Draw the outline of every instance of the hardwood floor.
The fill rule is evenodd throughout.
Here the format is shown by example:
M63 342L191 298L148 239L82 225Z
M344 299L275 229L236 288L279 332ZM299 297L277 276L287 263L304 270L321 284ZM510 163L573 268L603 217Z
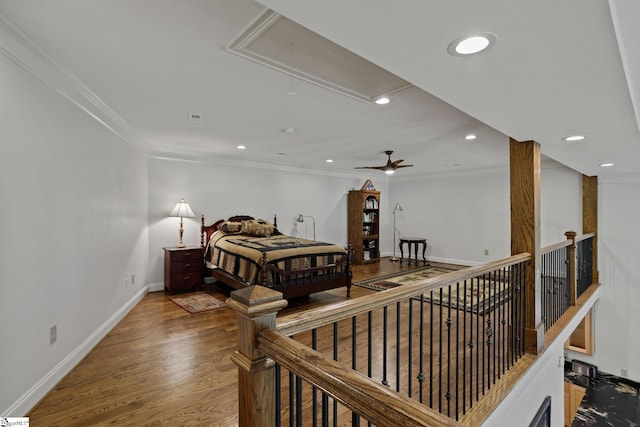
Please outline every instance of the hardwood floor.
M90 353L83 361L58 384L28 415L33 426L93 426L106 425L129 426L213 426L228 427L237 425L237 369L229 357L237 346L235 313L227 307L209 312L191 315L170 301L170 296L164 292L155 292L147 295ZM393 272L415 268L383 258L379 263L353 267L354 282ZM292 303L283 312L288 313L342 301L346 298L344 288L313 294L309 299ZM229 289L215 284L207 286L206 291L216 297L223 300L229 296ZM352 299L374 292L360 287L352 287Z

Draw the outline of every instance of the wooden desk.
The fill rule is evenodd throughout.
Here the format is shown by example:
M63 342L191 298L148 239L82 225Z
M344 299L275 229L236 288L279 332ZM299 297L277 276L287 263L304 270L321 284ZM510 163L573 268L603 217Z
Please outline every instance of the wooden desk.
M404 258L403 251L403 247L405 243L408 248L408 264L411 264L411 250L413 245L414 251L414 261L417 266L418 262L418 247L422 244L422 257L423 265L427 265L425 254L427 245L426 242L427 239L422 237L400 237L399 240L399 246L401 255L400 262L401 264Z

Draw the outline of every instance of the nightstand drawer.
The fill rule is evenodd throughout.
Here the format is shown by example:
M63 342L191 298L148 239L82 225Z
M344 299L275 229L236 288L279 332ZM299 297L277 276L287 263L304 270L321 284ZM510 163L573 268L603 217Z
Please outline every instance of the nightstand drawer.
M203 266L203 261L199 258L194 260L188 259L190 260L177 261L173 263L173 272L176 273L196 272L201 270Z
M185 289L196 288L201 284L202 280L202 272L191 272L189 273L178 274L176 273L172 274L171 281L176 289Z
M171 255L175 263L194 261L202 261L202 251L199 247L198 249L185 249L181 250L171 251Z

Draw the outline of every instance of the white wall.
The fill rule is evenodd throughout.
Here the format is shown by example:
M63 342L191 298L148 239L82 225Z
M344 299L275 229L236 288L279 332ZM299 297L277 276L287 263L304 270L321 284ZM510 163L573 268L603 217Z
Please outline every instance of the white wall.
M432 175L413 180L390 180L390 198L391 208L399 201L404 210L396 213L396 225L400 236L422 236L428 238L428 257L435 261L458 263L465 265L476 265L510 256L510 197L509 170L464 174ZM564 232L570 230L582 232L582 175L566 167L547 159L543 163L541 171L541 244L545 246L565 240ZM389 231L393 228L392 216L389 221Z
M557 243L566 239L564 233L568 231L574 231L582 235L582 175L548 158L543 159L541 173L541 247Z
M616 182L612 179L599 183L599 226L600 232L598 240L601 299L595 311L595 352L593 358L581 354L569 352L570 357L596 364L601 371L622 377L621 369L627 370L627 378L640 382L640 335L638 328L640 321L640 231L638 224L640 205L640 175Z
M22 416L70 369L75 365L144 293L147 267L147 160L142 154L117 138L95 120L21 68L6 56L0 54L0 146L0 185L2 205L0 212L0 234L2 238L0 264L0 342L2 346L0 366L0 415ZM49 345L49 329L57 324L57 342ZM135 286L131 285L130 276L135 275Z
M149 282L151 290L163 290L163 254L162 247L175 245L178 240L178 218L167 218L168 214L180 197L184 197L197 216L185 221L184 243L190 245L200 245L200 216L204 213L207 225L216 220L239 214L245 214L271 221L276 214L279 228L283 233L313 239L312 223L307 218L303 224L294 221L300 213L315 217L317 240L347 245L347 196L349 189L360 189L367 178L363 176L319 175L313 171L278 169L267 169L262 166L248 164L208 161L198 162L150 158L149 177ZM372 181L381 194L381 215L388 216L388 187L386 178L371 177ZM391 233L383 228L382 233Z

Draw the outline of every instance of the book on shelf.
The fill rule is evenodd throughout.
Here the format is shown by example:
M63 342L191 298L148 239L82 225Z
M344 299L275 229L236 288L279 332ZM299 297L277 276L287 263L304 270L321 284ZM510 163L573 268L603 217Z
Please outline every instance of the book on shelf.
M378 203L377 199L373 198L366 198L364 202L364 209L378 209Z
M376 222L377 218L377 213L373 212L364 212L363 215L363 222Z

